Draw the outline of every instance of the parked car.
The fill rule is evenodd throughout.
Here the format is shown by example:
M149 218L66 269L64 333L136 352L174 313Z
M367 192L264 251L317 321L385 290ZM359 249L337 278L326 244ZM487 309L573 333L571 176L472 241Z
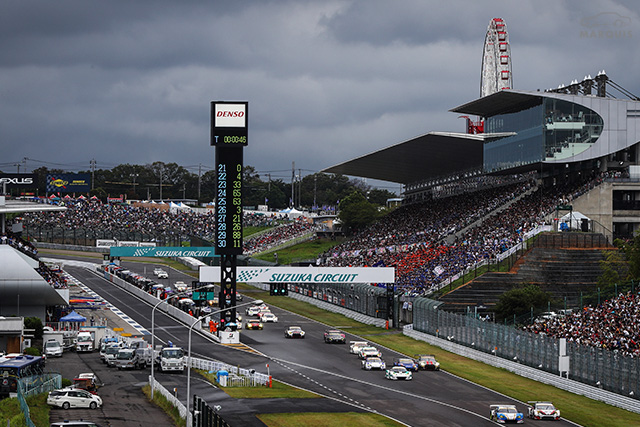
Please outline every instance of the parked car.
M63 353L63 349L59 342L58 341L54 339L55 340L49 340L45 343L44 348L44 353L46 357L61 357Z
M84 390L72 388L67 388L49 392L47 399L47 404L53 406L60 407L64 409L75 408L86 408L95 409L102 406L102 400L99 396Z

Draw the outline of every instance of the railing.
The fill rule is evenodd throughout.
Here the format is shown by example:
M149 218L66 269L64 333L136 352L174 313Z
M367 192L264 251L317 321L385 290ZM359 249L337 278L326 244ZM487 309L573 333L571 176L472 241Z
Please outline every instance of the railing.
M260 386L270 386L271 382L271 377L268 375L259 373L252 370L242 368L222 362L191 357L191 362L187 357L187 366L192 368L199 369L211 372L225 371L229 373L228 385L239 386L249 386L253 387Z
M151 389L157 391L167 399L172 405L178 409L179 414L181 418L186 419L187 417L187 410L185 405L165 388L163 387L161 383L157 381L154 377L149 376L149 382L151 386Z

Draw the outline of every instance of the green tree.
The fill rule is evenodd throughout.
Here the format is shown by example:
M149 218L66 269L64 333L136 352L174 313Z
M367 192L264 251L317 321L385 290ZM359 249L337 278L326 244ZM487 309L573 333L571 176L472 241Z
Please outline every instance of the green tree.
M537 285L530 284L518 286L508 291L507 291L500 296L499 300L494 309L497 319L501 319L513 317L513 315L519 316L530 312L531 308L542 308L547 306L552 299L551 294L543 291Z
M41 319L37 317L25 317L24 320L25 329L34 329L34 337L37 339L42 339L44 327Z
M377 208L373 205L358 191L353 191L352 193L340 201L338 217L342 224L343 231L350 233L360 230L373 223L379 216Z
M373 189L368 192L367 197L370 202L375 205L386 207L386 203L388 199L397 197L397 195L385 189Z

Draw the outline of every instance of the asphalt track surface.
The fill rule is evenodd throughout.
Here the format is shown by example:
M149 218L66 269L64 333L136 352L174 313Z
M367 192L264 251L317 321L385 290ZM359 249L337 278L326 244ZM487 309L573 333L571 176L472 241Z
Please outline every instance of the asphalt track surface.
M520 412L526 413L526 405L445 372L420 371L414 374L412 381L386 381L383 372L362 370L357 356L349 353L347 345L323 343L323 333L327 326L279 308L271 307L279 319L278 323L268 323L263 330L242 330L241 342L256 351L243 351L217 344L196 333L192 334L192 354L199 357L210 358L271 375L277 380L323 395L326 399L231 399L223 392L197 376L192 375L191 392L204 398L209 404L222 406L220 413L230 425L264 426L254 415L261 413L374 411L410 426L486 426L497 425L488 419L490 404L503 403L515 404ZM151 306L83 268L65 267L69 273L149 330L151 330ZM186 349L188 341L188 328L157 310L155 316L156 343L170 341ZM183 402L186 392L186 375L157 373L157 377L168 390L176 389ZM290 325L302 326L306 333L305 339L285 339L283 330ZM142 274L146 270L149 277L154 265L125 262L125 267ZM387 365L401 355L380 346ZM173 271L169 281L182 280L188 283L194 278ZM361 339L345 330L348 341ZM565 420L561 420L553 425L576 425ZM527 425L541 422L525 419ZM238 308L244 318L244 308ZM337 328L341 325L330 325Z

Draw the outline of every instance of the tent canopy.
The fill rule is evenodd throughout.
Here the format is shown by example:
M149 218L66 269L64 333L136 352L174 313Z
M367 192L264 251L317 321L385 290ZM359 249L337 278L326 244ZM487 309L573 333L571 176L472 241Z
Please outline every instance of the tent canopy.
M65 316L61 318L60 319L61 322L82 322L86 321L86 318L75 311L72 311L72 312Z

